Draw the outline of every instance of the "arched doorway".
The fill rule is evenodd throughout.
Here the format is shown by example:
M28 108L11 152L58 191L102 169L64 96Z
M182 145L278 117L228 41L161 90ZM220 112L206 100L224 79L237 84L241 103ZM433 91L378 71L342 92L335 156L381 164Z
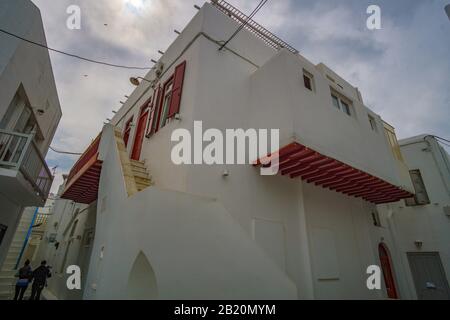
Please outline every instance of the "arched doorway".
M393 270L389 251L387 247L384 243L380 243L378 247L379 251L379 255L381 266L383 272L384 280L387 292L388 297L392 299L398 299L397 289L396 289Z
M153 300L158 298L158 291L155 273L150 263L144 254L140 252L137 257L131 269L129 277L127 289L128 299L135 300Z

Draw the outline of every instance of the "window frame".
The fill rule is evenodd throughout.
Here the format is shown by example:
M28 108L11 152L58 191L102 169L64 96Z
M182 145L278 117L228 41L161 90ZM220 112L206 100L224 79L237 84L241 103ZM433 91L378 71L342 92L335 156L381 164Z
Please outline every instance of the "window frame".
M173 97L174 78L173 76L164 84L162 96L161 113L161 120L159 124L159 129L163 128L167 123L169 119L169 114L171 102Z
M350 107L350 105L346 102L342 100L340 100L341 108L342 106L342 111L348 115L349 116L353 115L352 114Z
M350 117L354 117L353 101L342 94L338 92L332 87L330 87L330 93L333 107L339 110L345 114Z
M304 69L302 70L303 78L303 84L305 88L312 92L315 92L315 85L314 78L313 74ZM307 82L308 80L309 84L310 87L307 86Z
M156 129L155 133L156 132L163 128L166 124L166 123L162 124L162 118L163 114L164 102L166 101L166 97L167 93L166 91L168 86L172 85L173 87L174 75L173 75L167 79L164 83L162 87L161 97L160 101L158 101L159 106L158 107L158 111L157 122L155 127ZM172 91L171 89L170 94L170 98L168 99L171 99ZM168 107L170 108L170 100L169 103ZM170 110L167 110L167 114L168 112ZM166 121L168 120L167 118Z
M370 126L372 130L372 131L377 132L378 132L378 125L377 125L375 117L370 114L368 114L368 119Z
M379 214L379 212L375 209L374 208L371 212L372 219L373 221L373 225L376 227L382 227L381 220Z
M340 106L339 99L335 94L331 93L332 101L332 103L333 107L334 107L339 110L341 110ZM337 101L336 102L336 103L333 102Z

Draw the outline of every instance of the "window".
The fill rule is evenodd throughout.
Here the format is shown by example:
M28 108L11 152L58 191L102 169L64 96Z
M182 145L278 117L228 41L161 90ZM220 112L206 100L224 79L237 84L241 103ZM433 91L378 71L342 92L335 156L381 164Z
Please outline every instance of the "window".
M149 137L167 124L168 119L172 118L179 113L181 101L184 78L186 65L186 61L182 61L175 69L174 73L163 86L159 85L154 94L155 104L154 102L150 120L149 129L146 136Z
M341 110L349 116L351 116L352 115L351 110L351 102L347 99L336 93L332 93L331 95L332 101L333 106L340 110Z
M90 247L92 245L94 238L94 231L91 229L87 229L89 230L85 230L84 239L84 246L86 247Z
M168 119L169 110L171 102L172 96L173 83L173 79L172 78L164 87L163 98L163 102L162 106L161 115L160 114L161 119L159 123L159 128L161 128L165 126Z
M309 89L310 91L314 91L314 86L313 75L307 71L305 70L303 70L303 79L305 88Z
M375 208L371 213L374 226L380 227L382 226L380 220L379 214L377 210Z
M341 103L343 110L347 115L351 115L350 110L350 108L348 104L343 101L341 101Z
M376 123L375 118L370 115L368 117L371 128L373 131L377 131L377 127Z
M338 109L340 109L339 100L336 96L332 95L332 99L333 105L334 106Z
M408 206L413 206L429 204L430 202L425 186L424 182L421 175L420 170L411 170L410 173L411 180L413 184L415 190L415 194L414 198L411 198L405 199L405 204Z

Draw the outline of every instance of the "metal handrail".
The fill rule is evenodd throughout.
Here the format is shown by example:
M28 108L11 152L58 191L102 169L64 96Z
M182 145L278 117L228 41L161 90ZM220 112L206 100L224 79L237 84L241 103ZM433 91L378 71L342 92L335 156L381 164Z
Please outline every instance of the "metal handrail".
M53 181L53 177L50 170L47 165L43 156L34 141L34 134L27 134L0 129L0 167L4 167L15 170L20 171L22 174L28 181L39 196L44 200L47 198Z
M248 16L232 5L227 2L223 0L211 0L211 3L222 12L240 24L246 29L253 34L264 41L265 43L278 50L284 48L295 54L299 54L299 51L277 36L253 20L248 18Z

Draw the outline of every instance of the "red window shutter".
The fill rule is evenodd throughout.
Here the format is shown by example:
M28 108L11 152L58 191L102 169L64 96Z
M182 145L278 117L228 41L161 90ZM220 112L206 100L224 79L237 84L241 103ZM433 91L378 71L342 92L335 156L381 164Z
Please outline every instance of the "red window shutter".
M174 77L174 81L171 101L168 116L169 118L174 116L175 114L179 113L181 98L185 71L186 65L186 61L183 61L182 63L178 65L175 69Z

